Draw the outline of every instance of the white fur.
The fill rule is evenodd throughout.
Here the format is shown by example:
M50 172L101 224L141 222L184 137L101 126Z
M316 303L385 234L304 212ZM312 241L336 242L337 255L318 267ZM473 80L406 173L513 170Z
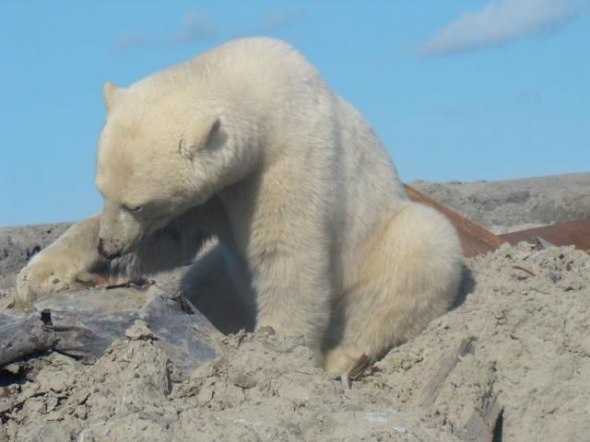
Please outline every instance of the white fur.
M132 267L138 271L159 241L151 239L164 227L176 224L183 243L159 256L163 266L177 263L198 249L204 231L218 235L228 260L210 258L225 275L243 275L242 283L252 287L241 296L255 308L257 326L271 326L281 333L306 335L311 346L324 350L326 370L335 375L349 373L364 355L372 359L421 331L428 322L448 309L457 294L461 271L462 256L456 233L448 221L434 210L409 202L386 151L358 112L329 89L317 72L301 55L282 42L269 39L246 39L230 42L184 63L155 74L123 90L108 84L104 87L109 116L99 143L96 183L106 202L99 221L94 218L91 238L73 254L71 247L59 248L72 236L70 232L25 267L18 291L32 298L36 269L73 260L86 263L80 256L95 254L97 233L106 254L128 254L116 261L119 268Z

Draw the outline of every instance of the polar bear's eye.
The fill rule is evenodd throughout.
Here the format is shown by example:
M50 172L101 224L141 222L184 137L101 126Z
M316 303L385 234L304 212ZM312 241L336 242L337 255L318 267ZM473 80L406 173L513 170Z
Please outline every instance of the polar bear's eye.
M134 205L123 204L122 206L124 209L125 210L129 212L136 212L134 213L140 212L143 208L143 206L139 205L134 206Z

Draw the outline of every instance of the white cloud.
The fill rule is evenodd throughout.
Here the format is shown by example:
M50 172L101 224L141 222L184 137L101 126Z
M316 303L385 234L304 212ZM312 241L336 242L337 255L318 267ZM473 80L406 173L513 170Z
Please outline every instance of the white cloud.
M306 15L306 11L302 8L298 8L292 9L281 10L270 13L264 17L258 26L258 31L263 32L271 32L282 29L303 19Z
M526 36L538 34L555 28L565 23L574 16L574 8L571 2L567 0L496 0L489 3L479 10L465 13L437 33L421 47L420 53L425 56L431 56L451 54L500 44Z
M155 47L190 43L205 40L214 37L216 33L215 24L207 12L203 11L191 11L185 15L178 30L173 33L159 37L151 37L145 34L133 33L126 33L121 35L117 41L116 46L119 49L129 49L133 47Z
M226 27L219 28L206 11L191 11L185 15L175 32L160 36L155 36L134 32L127 32L120 35L115 44L116 48L122 50L143 47L154 48L191 43L205 40L220 36L225 38L233 36ZM258 25L249 32L233 32L234 35L267 34L275 32L299 22L305 18L307 14L304 8L294 8L272 11L263 16Z
M215 26L212 19L207 12L201 11L192 11L185 16L182 22L180 30L175 34L168 37L165 41L172 44L187 43L198 41L210 38L215 35Z

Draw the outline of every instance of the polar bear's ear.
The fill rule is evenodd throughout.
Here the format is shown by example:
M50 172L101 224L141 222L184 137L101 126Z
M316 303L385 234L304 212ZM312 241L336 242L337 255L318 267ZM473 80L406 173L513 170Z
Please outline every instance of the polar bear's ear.
M179 152L186 158L192 160L197 151L202 150L217 144L215 141L220 130L221 123L219 117L210 117L206 118L203 118L193 124L193 127L184 133L179 144Z
M111 109L114 105L123 90L123 89L118 87L112 83L107 81L103 86L103 95L105 104L107 111Z

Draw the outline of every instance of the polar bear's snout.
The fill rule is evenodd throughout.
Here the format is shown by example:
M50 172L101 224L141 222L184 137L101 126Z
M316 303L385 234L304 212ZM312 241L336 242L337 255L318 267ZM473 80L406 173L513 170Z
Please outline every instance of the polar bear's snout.
M117 258L121 256L121 251L119 251L111 252L105 249L105 242L102 237L98 239L97 249L99 254L106 259L111 260Z
M127 239L119 236L112 236L99 234L97 245L97 250L100 255L106 259L111 260L122 256L134 251L139 245L144 238L144 234L134 235L130 235Z
M144 217L138 217L134 214L123 208L121 204L105 198L103 210L99 220L98 239L96 245L98 253L103 257L109 260L122 256L134 251L139 245L148 232L146 230L152 223ZM148 227L144 224L149 221Z

